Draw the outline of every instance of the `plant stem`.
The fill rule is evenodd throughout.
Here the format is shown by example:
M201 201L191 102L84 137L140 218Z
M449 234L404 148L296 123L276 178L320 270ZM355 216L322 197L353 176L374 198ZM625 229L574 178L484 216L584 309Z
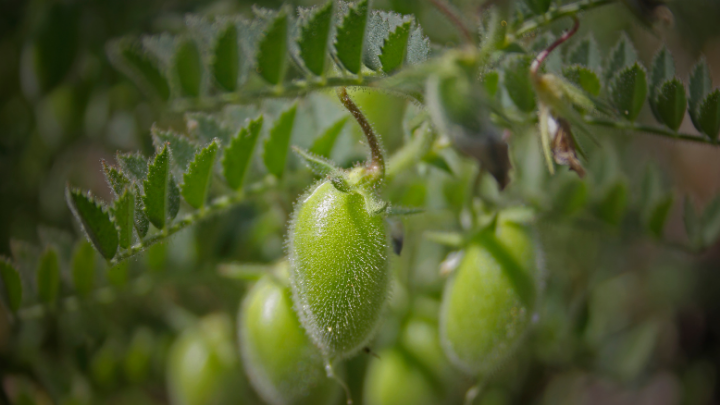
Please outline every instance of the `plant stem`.
M187 215L181 219L175 222L160 233L150 236L138 243L121 252L110 261L111 266L129 258L145 250L151 246L165 239L183 229L201 220L221 212L241 202L248 196L262 192L273 186L276 182L273 177L269 176L267 178L249 186L245 192L241 191L233 194L219 197L213 201L203 209L197 210Z
M627 121L617 121L587 116L586 115L583 119L586 124L597 126L648 133L648 134L657 135L675 140L687 141L715 146L720 146L719 143L708 138L701 136L694 135L675 132L671 130Z
M534 78L537 78L537 74L540 67L544 61L554 49L571 38L578 31L579 27L579 18L575 15L571 15L572 19L574 20L574 24L572 28L564 33L561 37L556 40L549 46L544 50L538 54L538 55L532 63L530 70L531 74Z
M381 145L378 137L373 130L372 126L357 105L350 98L345 87L341 87L337 89L337 93L340 100L357 121L364 133L371 151L371 160L368 167L370 170L375 171L379 178L384 178L385 172L385 163Z
M468 28L463 22L459 15L455 11L451 9L451 6L442 0L429 0L433 5L444 14L452 21L454 25L461 33L465 42L468 44L474 44L473 37L471 32Z
M556 8L550 10L544 14L536 16L525 21L514 33L512 39L518 38L535 30L538 28L548 25L558 20L567 16L573 16L579 12L588 10L615 3L618 0L585 0L569 4Z
M197 98L184 98L173 101L171 108L176 111L197 110L216 110L221 106L229 104L245 104L255 102L260 99L271 98L291 98L319 90L336 87L356 86L369 87L375 86L388 77L383 75L365 75L358 77L329 77L321 81L305 80L296 80L284 84L280 87L264 87L258 90L245 89L231 93L227 93L214 96Z

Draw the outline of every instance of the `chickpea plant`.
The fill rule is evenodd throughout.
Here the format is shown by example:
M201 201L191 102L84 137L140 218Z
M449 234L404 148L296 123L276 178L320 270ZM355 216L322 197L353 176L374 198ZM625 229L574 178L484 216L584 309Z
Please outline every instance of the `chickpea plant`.
M601 54L593 37L576 38L583 16L613 3L626 4L651 30L664 6L658 2L598 0L493 2L473 24L443 0L429 1L459 29L460 45L432 45L414 16L373 10L370 0L353 2L329 1L312 9L253 9L253 15L186 16L183 32L121 38L107 45L107 54L115 67L134 81L157 110L184 114L188 134L154 125L151 130L155 155L118 152L114 162L103 162L103 169L114 198L107 203L68 184L66 200L85 236L67 256L55 241L42 247L14 244L13 259L0 259L3 300L15 322L77 310L79 302L102 301L130 283L143 287L143 274L130 281L129 259L152 252L180 231L256 199L286 195L296 200L284 234L286 256L271 264L223 263L220 274L249 283L237 316L237 336L229 339L230 320L218 314L191 323L172 347L167 370L169 397L173 404L222 403L226 398L254 397L271 404L333 404L344 394L348 404L361 392L365 404L440 403L459 401L458 392L471 404L488 380L512 358L536 323L545 280L554 274L546 265L538 222L579 217L617 228L627 215L637 217L647 237L664 244L664 224L675 201L652 169L646 174L638 206L623 175L606 175L600 180L588 180L606 158L596 149L607 142L598 131L640 133L716 147L720 130L720 89L714 88L704 60L692 70L687 91L666 48L659 50L651 66L643 66L625 34L607 56ZM386 192L387 186L433 172L444 173L456 187L446 192L445 222L418 238L438 244L449 252L436 294L417 292L411 273L394 269L414 235L402 235L393 224L436 215L431 206L404 206L398 192ZM409 101L402 121L406 138L388 154L373 123L354 100L359 89L387 92ZM688 251L702 251L720 235L720 201L718 197L700 214L689 200L684 203ZM344 130L355 121L363 134L370 157L344 166L329 159ZM313 96L338 101L349 113L308 135L305 123L325 111L310 111L305 102ZM371 353L377 334L380 361L370 358L362 390L355 389L344 364L349 359ZM106 261L106 285L96 285L95 254ZM397 337L378 332L387 316L398 317ZM658 125L637 122L646 100ZM687 111L698 134L678 133ZM187 370L195 355L205 359L198 370ZM535 150L544 162L542 170L532 163ZM302 147L296 141L300 132L312 139ZM530 187L532 177L553 186ZM244 369L250 386L242 384L239 369ZM555 38L549 27L568 29ZM295 164L297 157L317 178ZM395 302L409 296L405 307ZM97 354L99 371L105 358ZM162 283L163 273L152 277Z

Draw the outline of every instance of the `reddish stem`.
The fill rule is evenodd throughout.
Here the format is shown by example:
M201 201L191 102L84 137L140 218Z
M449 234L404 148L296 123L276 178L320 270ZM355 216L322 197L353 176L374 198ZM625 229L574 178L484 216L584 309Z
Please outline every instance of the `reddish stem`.
M380 178L384 177L385 171L385 163L379 138L375 133L372 126L356 104L352 100L349 96L345 87L337 87L337 94L341 102L357 121L364 133L371 151L371 160L369 163L369 168L374 170L379 174Z
M429 0L434 6L448 17L452 21L455 26L461 33L466 43L471 44L473 43L473 36L471 32L468 28L462 21L460 17L456 12L452 10L450 6L442 0Z
M568 40L578 31L579 27L579 20L577 16L573 15L574 24L572 28L568 31L567 31L547 48L540 53L538 55L532 64L530 70L533 77L536 77L540 67L550 53L560 45Z

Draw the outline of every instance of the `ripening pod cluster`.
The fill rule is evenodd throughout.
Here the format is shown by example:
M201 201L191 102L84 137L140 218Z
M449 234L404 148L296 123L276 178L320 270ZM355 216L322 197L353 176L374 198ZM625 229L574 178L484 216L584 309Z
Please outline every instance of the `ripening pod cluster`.
M255 390L266 403L274 405L303 404L319 405L336 403L340 392L340 386L334 381L326 377L322 354L310 341L302 327L292 307L291 294L288 288L277 278L268 275L264 277L253 286L244 299L241 308L238 321L239 329L239 339L244 368Z
M464 255L445 286L440 313L440 335L443 348L450 361L456 366L471 375L482 376L494 371L512 354L527 330L532 320L541 281L536 245L528 226L513 219L501 212L490 225L473 234L464 250Z

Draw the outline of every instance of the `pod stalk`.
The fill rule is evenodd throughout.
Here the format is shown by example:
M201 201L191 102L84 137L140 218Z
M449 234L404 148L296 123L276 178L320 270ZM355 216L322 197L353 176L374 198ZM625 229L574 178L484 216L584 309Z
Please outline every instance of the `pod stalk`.
M542 64L552 51L562 44L568 40L578 31L579 27L579 20L577 16L574 15L572 16L574 23L573 27L570 30L566 32L538 55L532 63L530 70L533 78L537 78L537 76L539 69Z
M371 159L367 167L378 179L383 179L385 174L385 162L379 138L375 133L372 126L359 108L352 100L349 96L345 87L338 87L337 94L342 103L353 116L360 126L368 142L368 145L371 151Z

